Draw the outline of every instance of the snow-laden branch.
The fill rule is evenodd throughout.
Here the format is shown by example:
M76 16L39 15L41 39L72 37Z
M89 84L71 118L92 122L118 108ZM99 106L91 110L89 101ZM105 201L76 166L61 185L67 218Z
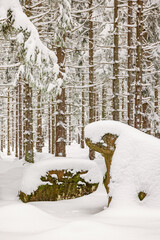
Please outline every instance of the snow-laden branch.
M90 8L82 10L77 11L73 11L72 14L77 14L87 12L92 11L103 4L104 0L101 0L103 1L98 4Z
M0 65L0 69L4 69L9 68L19 67L20 65L20 63L14 63L16 64L11 64L7 65L9 64L4 65Z
M30 64L34 63L38 66L42 66L45 61L45 64L51 64L55 65L57 61L57 60L56 56L54 52L49 50L40 40L38 32L36 28L29 19L23 12L22 8L19 2L19 0L1 0L0 3L0 19L8 19L2 23L1 26L2 30L7 30L9 35L11 33L11 29L12 27L16 31L17 35L16 39L19 44L23 49L22 58L25 55L23 62ZM59 69L56 66L55 70Z

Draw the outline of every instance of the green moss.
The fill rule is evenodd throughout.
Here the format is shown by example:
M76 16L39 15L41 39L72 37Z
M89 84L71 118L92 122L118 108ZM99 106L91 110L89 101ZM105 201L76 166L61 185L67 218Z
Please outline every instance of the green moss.
M139 192L138 195L139 200L141 201L145 198L147 194L144 192Z
M32 193L29 195L25 194L24 192L20 192L19 194L19 198L24 202L37 201L55 201L59 200L70 199L83 196L83 195L87 195L91 193L97 189L98 185L98 183L96 183L92 184L85 181L81 176L82 175L86 173L88 171L82 172L78 172L75 174L67 170L62 170L60 171L51 171L46 173L46 175L41 177L41 179L44 183L44 185L40 185L37 190ZM57 173L57 178L53 177L52 176L53 172L55 175L55 172Z
M25 154L25 161L29 162L30 163L34 163L34 154L32 153L30 153L26 151Z

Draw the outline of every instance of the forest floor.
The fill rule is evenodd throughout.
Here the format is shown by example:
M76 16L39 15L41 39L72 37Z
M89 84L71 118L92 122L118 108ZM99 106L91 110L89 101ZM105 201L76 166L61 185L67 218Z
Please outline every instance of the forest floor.
M43 202L23 203L18 199L17 195L23 173L24 162L16 159L13 155L7 157L5 153L1 153L0 166L0 240L43 240L47 239L66 240L79 240L83 239L88 240L107 240L160 240L160 210L158 209L142 207L117 209L113 208L107 208L107 196L104 188L101 184L97 191L87 196L75 199L52 202ZM67 156L75 160L79 158L88 160L88 148L82 150L77 144L73 144L67 148ZM36 154L35 161L41 161L54 158L53 156L44 152L41 154ZM100 156L97 156L96 161L100 167L101 170L104 171L104 163Z

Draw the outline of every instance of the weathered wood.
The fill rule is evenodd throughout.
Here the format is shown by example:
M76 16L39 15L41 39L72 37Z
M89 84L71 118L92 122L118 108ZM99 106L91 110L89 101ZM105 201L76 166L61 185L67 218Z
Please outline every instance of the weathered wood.
M115 142L118 137L117 135L109 134L105 134L99 142L95 143L94 143L88 138L85 139L87 146L91 149L97 152L102 153L100 154L104 157L107 170L107 171L104 178L104 185L106 189L108 196L109 194L109 186L111 175L110 177L110 172L112 160L112 157L116 148ZM110 203L112 198L110 195L108 201L108 207Z

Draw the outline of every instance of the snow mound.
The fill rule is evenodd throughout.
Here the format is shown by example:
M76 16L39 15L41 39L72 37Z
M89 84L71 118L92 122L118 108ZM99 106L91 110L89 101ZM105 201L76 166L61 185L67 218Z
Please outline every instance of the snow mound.
M146 134L125 124L119 122L113 121L98 121L100 122L95 122L88 125L85 130L85 137L91 139L91 141L95 143L100 141L103 136L107 133L118 135L118 139L116 141L116 149L113 156L111 168L110 197L112 195L112 199L111 206L123 206L142 205L160 207L160 140L152 136ZM147 194L143 201L139 201L138 195L140 192L144 192Z
M28 233L41 232L55 228L61 226L63 221L61 221L44 212L36 207L26 204L16 203L18 204L13 204L8 206L0 207L0 232L16 232L23 233L27 232Z
M87 173L82 176L86 182L93 183L97 183L101 182L102 178L102 176L98 167L97 164L91 161L87 161L83 159L76 159L76 162L74 159L70 159L64 158L65 159L57 158L56 159L38 162L31 165L27 165L24 170L23 175L22 181L20 189L21 191L27 193L25 194L30 194L38 188L38 186L46 184L46 183L40 180L41 176L45 176L47 171L54 170L63 170L68 169L66 170L71 170L72 173L76 173L78 171L88 171Z

